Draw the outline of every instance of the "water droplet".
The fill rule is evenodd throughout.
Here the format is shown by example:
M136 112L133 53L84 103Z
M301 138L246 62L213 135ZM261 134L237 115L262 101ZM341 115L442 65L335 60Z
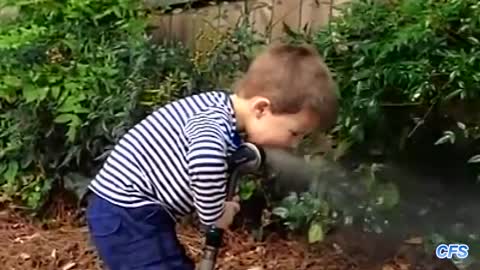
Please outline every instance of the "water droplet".
M345 225L351 225L353 222L353 217L351 216L346 216L344 222Z
M382 233L383 231L381 227L379 226L374 226L373 230L378 234Z
M429 209L427 208L422 208L418 213L419 216L423 216L427 214L429 211Z

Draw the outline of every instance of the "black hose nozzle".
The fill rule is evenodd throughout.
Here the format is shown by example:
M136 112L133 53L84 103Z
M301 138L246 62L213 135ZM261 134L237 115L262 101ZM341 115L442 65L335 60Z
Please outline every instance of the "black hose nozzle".
M256 145L248 142L243 144L230 156L228 161L228 165L230 176L228 183L227 196L227 200L229 200L235 195L236 189L238 186L238 181L241 176L253 173L258 171L262 168L265 158L265 153L262 147Z

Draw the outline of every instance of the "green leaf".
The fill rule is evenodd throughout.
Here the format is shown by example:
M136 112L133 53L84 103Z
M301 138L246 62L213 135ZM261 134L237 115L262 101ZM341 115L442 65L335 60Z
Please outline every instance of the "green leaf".
M474 155L476 156L472 156L468 161L468 163L480 163L480 155Z
M0 175L3 175L3 172L7 169L8 165L4 163L0 163ZM0 182L1 184L1 180Z
M434 143L434 145L438 145L443 144L447 142L451 142L449 143L454 144L456 139L455 134L451 131L444 131L444 135Z
M283 207L277 207L272 210L272 214L273 214L280 217L280 218L285 219L287 218L289 214L289 210L287 208Z
M40 88L34 85L30 84L23 86L23 96L25 99L27 103L29 103L35 101L41 101L45 99L48 94L48 87Z
M48 82L51 84L54 84L61 81L63 78L63 76L55 74L50 74L48 78Z
M27 84L23 89L23 94L22 92L24 99L25 97L26 102L29 103L35 100L36 100L37 96L37 90L35 86L30 84Z
M298 203L299 198L298 197L297 193L293 192L291 192L288 196L284 198L282 202L283 204L288 206L292 206Z
M356 68L362 65L365 61L365 56L363 56L353 64L353 68Z
M389 209L394 207L399 203L400 199L400 194L397 187L394 183L387 183L385 184L380 184L378 187L379 198L381 198L382 203L381 203L385 208Z
M3 77L2 82L6 85L10 87L19 88L20 88L22 84L22 80L19 77L15 76L7 75Z
M15 92L10 89L3 87L4 88L0 87L0 99L4 99L7 103L12 103L16 100L16 96ZM1 83L0 85L1 86Z
M74 118L73 116L69 125L69 129L66 135L67 135L67 139L69 142L73 142L75 140L77 132L81 124L81 120L78 116L74 115Z
M50 94L53 99L57 99L59 98L61 89L60 86L53 86L51 89Z
M73 142L76 136L77 130L80 126L82 122L80 118L77 115L73 114L62 114L57 116L54 120L55 123L68 123L69 128L66 135L68 139L69 142Z
M346 139L339 142L335 150L334 149L334 153L333 157L335 161L336 161L346 154L353 144L351 140Z
M322 224L318 223L312 223L309 228L308 235L308 239L309 243L313 243L320 242L324 240L324 232Z
M55 123L67 123L72 121L77 116L73 114L59 114L54 120Z
M457 122L457 125L460 129L465 131L466 129L466 125L465 124L461 122Z
M79 95L75 96L68 96L65 100L57 110L58 112L67 113L87 113L89 112L85 107L84 109L80 103L80 102L84 100L84 96L82 95Z
M240 187L240 198L243 200L248 200L253 194L256 188L256 184L255 181L251 180L249 181L242 182L242 184Z
M13 185L18 172L19 166L19 164L15 161L10 161L7 169L4 173L3 175L6 181L9 185Z
M468 40L473 44L476 45L480 45L480 43L478 39L472 36L470 36L469 38L468 36Z
M454 91L453 91L444 97L443 100L447 101L451 99L456 97L465 92L465 89L458 89Z

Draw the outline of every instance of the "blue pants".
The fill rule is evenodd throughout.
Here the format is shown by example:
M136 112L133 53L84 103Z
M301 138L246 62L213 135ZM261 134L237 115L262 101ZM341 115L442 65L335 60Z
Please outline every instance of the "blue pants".
M136 208L123 208L115 205L103 199L92 193L89 198L86 216L91 237L101 258L109 270L193 270L195 266L192 260L188 258L183 247L177 237L175 229L175 222L169 214L160 206L152 205Z

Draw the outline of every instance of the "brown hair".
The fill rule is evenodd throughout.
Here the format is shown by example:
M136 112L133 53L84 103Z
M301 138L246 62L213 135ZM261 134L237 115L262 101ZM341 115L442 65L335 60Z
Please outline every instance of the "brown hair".
M330 126L336 121L337 105L336 87L328 68L319 54L312 46L304 45L276 44L278 45L272 45L254 59L243 78L237 82L235 89L235 93L240 97L248 99L255 96L261 96L269 99L272 105L272 113L290 113L295 114L306 108L317 114L321 117L323 124Z

